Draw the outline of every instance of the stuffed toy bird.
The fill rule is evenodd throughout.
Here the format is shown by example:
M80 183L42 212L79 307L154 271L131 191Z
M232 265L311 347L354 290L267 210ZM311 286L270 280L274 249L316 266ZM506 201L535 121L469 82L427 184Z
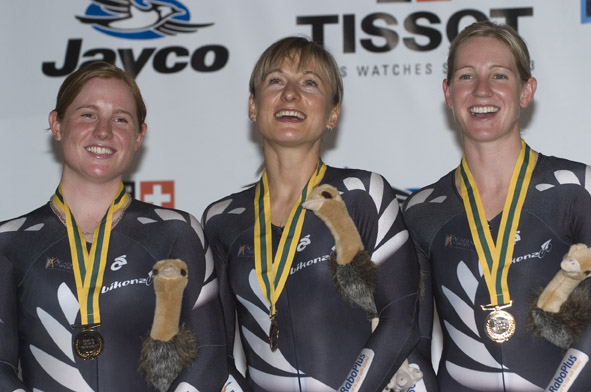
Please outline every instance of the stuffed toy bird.
M344 299L353 304L358 306L365 311L369 319L377 317L377 313L373 295L375 283L375 265L365 250L358 232L337 189L330 185L324 184L312 190L308 198L301 206L312 211L327 225L335 240L335 251L331 255L329 261L333 282Z
M154 289L156 296L156 303L153 324L149 336L143 338L140 361L140 369L144 374L149 385L160 392L167 391L172 383L184 368L188 367L195 359L197 355L197 348L196 339L188 328L183 324L179 327L182 299L183 293L188 281L188 272L186 264L181 260L162 260L156 263L153 268Z
M543 290L540 289L536 291L530 304L527 326L535 335L543 338L557 346L566 349L576 340L586 328L591 320L591 297L586 285L582 282L591 275L591 249L584 244L573 244L561 262L561 268L554 277Z
M329 184L323 184L313 189L308 198L302 205L306 209L312 210L327 226L335 240L335 251L330 255L329 264L331 270L332 280L339 292L345 300L363 309L372 321L372 331L376 328L379 322L374 296L376 267L365 249L358 231L347 210L346 206L337 189ZM391 391L396 392L405 391L422 378L422 371L410 366L406 359L383 392Z

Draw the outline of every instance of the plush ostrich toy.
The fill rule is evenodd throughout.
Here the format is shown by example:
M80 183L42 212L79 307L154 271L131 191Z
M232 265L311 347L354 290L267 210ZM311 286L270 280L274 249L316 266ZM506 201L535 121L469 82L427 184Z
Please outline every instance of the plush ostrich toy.
M364 249L363 243L355 225L348 212L345 204L336 188L326 183L313 189L308 198L302 205L306 209L312 210L328 227L335 240L335 251L330 255L329 263L333 282L344 299L364 310L372 323L373 331L378 326L377 312L373 295L375 286L375 274L376 268L368 253ZM416 368L410 367L407 360L405 360L384 391L405 391L422 378L422 372Z
M332 280L343 297L349 302L358 306L365 311L369 319L377 317L377 313L373 296L375 282L374 277L376 268L370 257L365 250L358 232L337 189L326 184L313 189L306 201L301 205L305 208L311 210L327 225L335 240L336 251L332 253L329 260L332 276Z
M561 268L555 276L540 294L540 289L534 296L530 308L528 320L528 328L536 335L542 337L559 347L566 349L580 336L591 320L591 299L586 285L581 283L591 275L591 249L584 244L573 244L561 262Z
M140 370L145 374L148 384L158 391L163 392L167 391L180 372L191 364L197 356L197 347L195 338L190 331L184 324L179 327L180 312L183 293L188 281L188 272L186 264L181 260L162 260L156 263L153 268L154 286L156 297L155 313L150 335L143 339L140 361Z

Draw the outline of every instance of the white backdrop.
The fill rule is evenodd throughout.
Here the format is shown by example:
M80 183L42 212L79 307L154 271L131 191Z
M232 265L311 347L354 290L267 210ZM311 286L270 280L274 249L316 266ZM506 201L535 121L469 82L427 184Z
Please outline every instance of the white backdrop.
M340 125L327 140L324 159L329 165L359 167L382 173L394 186L410 189L429 184L458 164L460 155L456 134L445 107L441 87L449 41L447 30L455 31L473 21L476 14L501 22L514 20L530 47L539 88L532 108L523 114L525 138L535 150L590 163L588 112L591 108L591 23L586 0L464 0L432 1L286 0L160 1L182 7L191 24L212 24L194 31L152 39L132 39L107 35L75 17L88 15L91 0L36 1L21 0L4 3L0 19L3 32L0 36L1 49L0 129L5 144L0 159L5 190L0 209L0 221L19 215L47 202L59 180L61 165L47 128L47 115L54 106L57 90L65 76L47 76L42 69L45 62L66 73L66 52L69 42L81 42L80 55L68 57L72 66L113 53L116 65L123 66L119 52L126 48L140 64L140 55L149 56L136 77L148 104L148 135L129 179L135 182L135 197L141 198L140 183L151 181L174 181L174 206L200 216L208 203L254 181L261 159L257 135L247 119L248 77L257 57L272 41L293 34L321 37L342 68L345 86L345 97ZM186 65L182 70L162 74L163 66ZM193 68L190 55L197 59Z

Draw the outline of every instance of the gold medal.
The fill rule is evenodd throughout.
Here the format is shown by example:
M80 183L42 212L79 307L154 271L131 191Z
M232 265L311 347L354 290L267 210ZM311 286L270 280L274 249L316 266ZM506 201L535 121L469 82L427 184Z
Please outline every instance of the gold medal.
M520 153L514 168L502 213L500 225L495 244L486 217L482 201L464 155L459 169L462 197L470 229L491 301L489 305L482 305L482 309L491 312L486 318L484 331L488 338L498 343L502 343L510 339L515 332L516 325L514 317L508 312L503 309L512 305L508 284L508 274L512 261L516 235L522 209L536 162L536 155L522 139Z
M271 215L270 195L266 170L256 188L254 202L255 219L254 232L255 268L259 285L264 296L269 304L269 315L271 323L269 331L269 343L272 351L276 351L278 347L279 328L276 316L276 303L285 286L296 251L304 221L305 213L302 204L308 197L311 191L322 179L326 170L326 166L320 160L315 171L302 191L300 197L293 207L282 233L278 247L273 257L272 244Z
M73 346L74 350L78 356L85 360L90 360L94 359L100 355L104 348L104 340L100 333L93 328L85 328L74 337Z
M100 355L104 347L104 339L96 329L101 324L99 300L107 258L114 213L118 210L125 207L130 199L122 183L120 183L117 195L111 204L104 217L94 231L92 244L90 250L87 249L83 232L78 226L63 196L60 183L51 201L65 215L65 219L77 293L77 297L80 308L80 324L72 325L73 328L82 328L82 331L75 336L72 343L75 353L85 360L94 359Z
M278 323L276 319L276 314L275 314L270 317L271 324L270 327L269 336L269 340L271 351L276 351L278 347L279 329Z
M515 332L516 326L515 320L512 314L502 309L509 307L512 303L504 305L491 307L482 306L482 310L491 310L485 320L485 333L488 338L498 343L502 343L507 341L512 337Z

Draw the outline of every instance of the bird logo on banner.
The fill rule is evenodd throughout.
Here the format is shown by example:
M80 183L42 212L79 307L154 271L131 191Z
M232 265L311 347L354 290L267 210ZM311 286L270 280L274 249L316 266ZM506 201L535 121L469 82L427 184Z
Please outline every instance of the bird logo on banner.
M84 16L75 16L83 23L90 24L97 30L106 34L122 38L137 39L149 39L175 35L179 33L192 33L201 28L210 26L214 23L198 24L189 23L190 15L189 10L176 0L92 0Z

